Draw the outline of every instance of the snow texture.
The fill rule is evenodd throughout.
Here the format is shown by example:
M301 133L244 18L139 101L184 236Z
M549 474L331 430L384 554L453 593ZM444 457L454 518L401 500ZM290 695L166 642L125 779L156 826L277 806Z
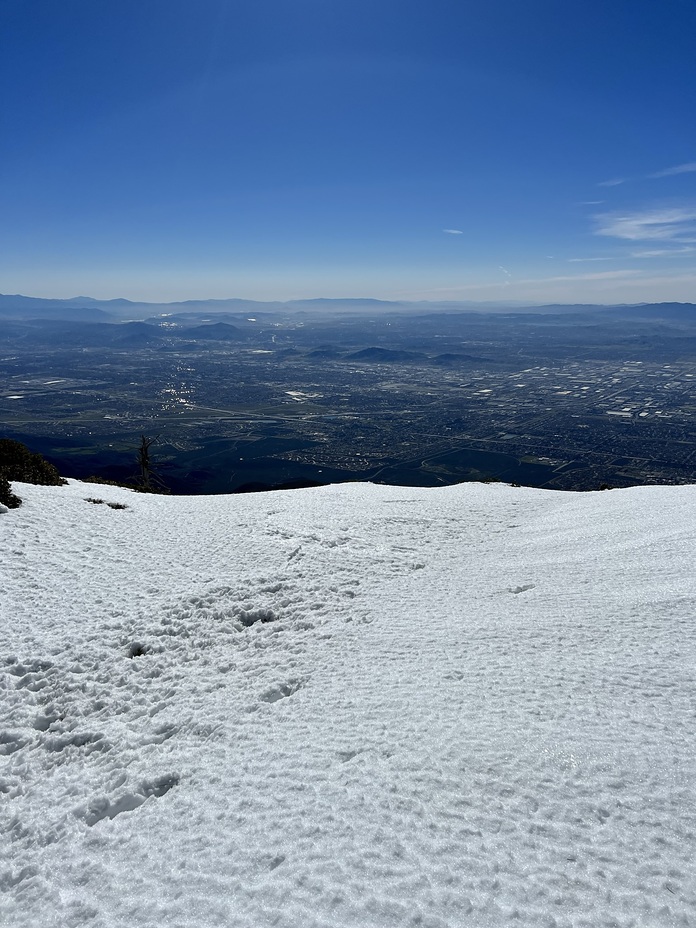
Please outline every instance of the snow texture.
M14 485L24 504L0 519L0 923L7 926L239 926L284 928L518 926L551 927L696 926L694 685L696 486L574 494L474 484L431 490L356 484L246 496L166 498L71 482L63 488Z

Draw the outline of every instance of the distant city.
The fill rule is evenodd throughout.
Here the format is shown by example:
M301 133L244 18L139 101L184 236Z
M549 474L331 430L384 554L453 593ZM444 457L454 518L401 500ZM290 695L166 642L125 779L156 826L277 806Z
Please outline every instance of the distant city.
M174 493L220 493L355 480L434 487L469 480L495 480L562 490L696 482L696 306L692 304L641 304L630 306L521 306L474 304L410 304L365 300L260 304L245 300L160 305L88 300L54 301L0 296L0 434L19 440L48 457L64 475L129 481L135 475L135 454L141 434L156 438L152 457L163 483Z

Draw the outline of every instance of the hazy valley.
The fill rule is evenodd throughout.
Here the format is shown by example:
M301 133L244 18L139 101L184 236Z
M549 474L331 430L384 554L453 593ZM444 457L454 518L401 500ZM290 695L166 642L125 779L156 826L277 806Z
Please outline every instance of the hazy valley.
M547 488L581 490L652 483L684 483L696 480L693 380L696 376L696 314L692 303L608 307L498 307L494 313L464 304L393 304L376 301L309 301L300 305L230 301L162 306L114 301L47 301L5 297L0 300L0 412L3 433L44 453L68 476L129 480L134 474L134 450L141 434L160 436L155 455L161 477L174 493L209 493L353 479L430 487L465 480L496 479Z

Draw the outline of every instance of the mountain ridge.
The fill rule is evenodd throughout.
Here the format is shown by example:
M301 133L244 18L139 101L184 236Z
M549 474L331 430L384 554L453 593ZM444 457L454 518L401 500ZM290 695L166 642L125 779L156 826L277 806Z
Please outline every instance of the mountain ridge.
M19 294L0 294L0 319L50 318L89 319L92 313L94 320L113 318L133 321L151 316L194 311L210 313L223 312L326 312L331 314L345 312L424 312L522 313L555 314L606 312L630 312L643 317L647 314L668 313L672 315L696 312L696 304L675 302L620 304L548 304L496 301L487 302L467 301L391 301L372 298L317 298L282 301L258 301L239 298L161 302L133 301L122 298L101 300L86 296L61 299L30 297ZM56 317L56 312L62 312L64 316Z

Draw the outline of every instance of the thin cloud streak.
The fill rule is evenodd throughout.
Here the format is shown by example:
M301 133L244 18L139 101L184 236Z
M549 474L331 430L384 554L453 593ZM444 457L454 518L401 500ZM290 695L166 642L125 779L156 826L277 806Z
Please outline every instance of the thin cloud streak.
M696 207L681 207L679 208L655 209L625 214L615 213L598 214L593 217L597 224L595 235L611 237L632 241L651 240L691 243L696 241Z
M648 274L645 270L625 269L619 271L523 279L514 281L512 288L503 282L491 282L469 283L453 286L430 288L408 293L411 299L477 300L508 305L512 298L514 302L528 305L532 302L591 302L605 305L630 302L636 299L658 302L662 300L689 301L696 281L696 274L692 271L677 273L662 273Z
M563 282L573 282L577 283L599 281L625 280L629 282L643 273L639 270L631 269L573 275L562 275L550 277L521 279L515 281L515 285L533 285ZM497 282L464 284L456 287L448 287L434 288L426 291L432 293L439 293L478 290L489 290L505 288L508 282Z
M689 162L669 168L647 175L650 178L660 178L678 175L686 173L696 172L696 162Z
M692 254L696 252L696 247L688 246L674 249L661 249L647 250L635 252L631 252L631 257L638 258L676 257L688 254Z
M598 183L597 186L602 187L611 187L618 186L632 180L649 179L658 179L687 173L696 172L696 162L689 162L668 168L652 173L638 176L637 178L623 177L612 178ZM587 205L591 205L594 201L588 201Z
M445 233L455 235L459 235L463 234L463 230L453 229L443 229L442 231Z
M630 269L610 271L575 275L561 275L552 277L544 278L523 279L518 282L521 284L534 284L564 282L579 282L586 281L607 280L626 279L640 274L640 270Z

